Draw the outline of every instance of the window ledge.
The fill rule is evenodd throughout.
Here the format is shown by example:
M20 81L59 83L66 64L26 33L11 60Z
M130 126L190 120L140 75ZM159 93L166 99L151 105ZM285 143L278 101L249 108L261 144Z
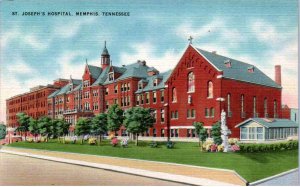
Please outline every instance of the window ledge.
M191 93L195 93L195 91L189 91L186 93L190 94Z

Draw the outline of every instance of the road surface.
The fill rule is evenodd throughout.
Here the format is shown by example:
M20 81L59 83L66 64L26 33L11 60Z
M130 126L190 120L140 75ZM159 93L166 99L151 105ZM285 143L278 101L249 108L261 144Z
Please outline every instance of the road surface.
M45 186L54 185L83 185L88 186L97 185L99 186L104 185L108 185L112 186L117 185L124 186L122 185L130 186L134 185L169 186L176 186L184 184L137 176L121 173L86 167L50 161L26 157L2 153L0 153L0 186L7 185L41 185Z

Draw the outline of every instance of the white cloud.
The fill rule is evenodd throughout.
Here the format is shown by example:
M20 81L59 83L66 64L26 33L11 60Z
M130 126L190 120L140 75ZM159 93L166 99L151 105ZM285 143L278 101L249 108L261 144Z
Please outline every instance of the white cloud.
M251 25L251 29L252 31L255 35L258 40L263 42L272 43L279 40L279 35L274 26L271 24L263 20L257 19L259 20L255 20Z
M7 71L8 69L7 73L12 74L31 74L35 73L36 70L29 65L29 64L24 62L24 60L20 57L15 57L13 61L14 61L14 63L9 65L8 67L7 65Z
M180 59L180 58L183 53L183 52L179 53L174 50L175 49L170 49L165 52L159 56L155 53L155 46L153 45L149 42L145 42L143 43L135 43L130 45L131 48L135 50L133 54L132 53L122 52L120 56L120 60L121 64L130 64L137 61L138 60L144 60L146 61L148 66L152 66L157 68L160 72L163 72L168 70L173 69Z

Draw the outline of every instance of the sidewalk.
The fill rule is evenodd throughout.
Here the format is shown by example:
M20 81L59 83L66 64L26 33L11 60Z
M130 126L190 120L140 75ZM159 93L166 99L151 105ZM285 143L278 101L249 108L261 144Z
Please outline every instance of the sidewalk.
M216 169L202 167L168 163L141 160L120 158L104 156L88 155L82 154L51 151L39 150L32 149L14 148L4 146L0 151L1 152L26 156L43 159L79 165L99 168L109 170L143 176L149 177L184 183L192 185L220 185L224 186L233 185L246 185L246 181L242 178L235 172L230 170Z

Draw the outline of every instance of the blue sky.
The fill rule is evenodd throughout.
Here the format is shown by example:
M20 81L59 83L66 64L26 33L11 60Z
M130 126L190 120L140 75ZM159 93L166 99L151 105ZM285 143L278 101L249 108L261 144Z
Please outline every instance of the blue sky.
M100 65L100 57L105 39L114 65L119 65L132 63L139 59L146 60L148 65L157 67L161 72L173 68L178 61L188 44L187 40L190 35L194 38L193 42L194 46L211 51L256 65L270 77L274 79L274 65L282 64L283 101L292 107L296 107L297 95L298 28L298 6L296 0L250 0L240 1L236 0L178 1L112 1L64 1L60 0L44 1L31 0L27 1L16 0L12 1L2 0L0 4L1 14L1 64L0 121L5 121L5 99L11 96L28 91L30 87L40 84L48 84L58 77L67 78L72 74L72 78L81 78L86 58L89 64ZM73 14L77 11L93 11L101 12L120 11L131 12L129 17L79 16L21 16L22 12L32 12L30 11L42 12L67 11ZM17 11L20 16L12 16L11 11Z

